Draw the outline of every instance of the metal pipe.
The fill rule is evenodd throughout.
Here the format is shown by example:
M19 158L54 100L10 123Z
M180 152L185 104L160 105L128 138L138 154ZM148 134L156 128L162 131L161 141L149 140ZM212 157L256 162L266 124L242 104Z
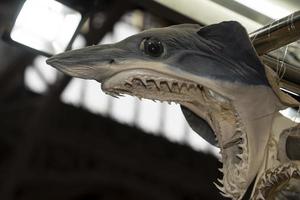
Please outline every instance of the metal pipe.
M258 54L261 58L263 62L275 70L278 66L278 60L266 54L283 46L287 45L300 39L300 11L298 11L286 17L273 22L249 34L250 39ZM286 69L281 84L283 88L300 95L300 68L291 64L283 62Z
M258 55L262 55L286 45L300 39L300 11L298 11L288 16L273 22L251 33L250 34L249 36L258 54Z

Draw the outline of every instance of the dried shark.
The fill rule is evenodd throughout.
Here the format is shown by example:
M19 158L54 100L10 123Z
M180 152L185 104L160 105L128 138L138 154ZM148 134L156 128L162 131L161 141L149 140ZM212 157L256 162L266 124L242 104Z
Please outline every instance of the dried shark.
M251 183L255 183L251 198L256 199L270 199L276 194L276 199L284 199L284 195L300 194L299 177L299 157L292 159L284 153L286 149L286 142L292 133L297 136L297 124L281 115L278 111L288 107L300 106L298 102L288 95L280 91L278 78L275 73L261 62L255 51L243 26L236 22L230 21L204 27L194 24L185 24L147 30L114 44L90 46L82 49L65 52L54 56L47 60L48 64L68 75L85 79L93 79L101 83L102 90L113 96L124 94L155 100L176 102L180 104L185 117L192 128L201 136L213 145L217 145L220 149L223 177L216 186L220 190L222 195L234 199L242 199Z

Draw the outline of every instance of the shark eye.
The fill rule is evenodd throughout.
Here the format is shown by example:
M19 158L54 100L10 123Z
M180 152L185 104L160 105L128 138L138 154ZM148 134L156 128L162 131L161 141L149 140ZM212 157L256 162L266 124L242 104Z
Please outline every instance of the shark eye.
M153 57L157 57L161 56L164 51L164 48L162 44L158 39L151 38L147 38L143 40L140 47L141 49L141 50L145 52L145 54L149 55Z

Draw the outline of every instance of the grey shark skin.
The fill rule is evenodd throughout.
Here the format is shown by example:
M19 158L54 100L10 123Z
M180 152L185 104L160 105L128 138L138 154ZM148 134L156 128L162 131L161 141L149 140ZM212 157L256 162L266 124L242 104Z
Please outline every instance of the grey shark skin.
M245 30L238 22L230 21L202 28L198 25L190 24L177 25L164 28L151 29L132 36L115 44L92 46L59 54L47 60L47 63L68 75L85 79L93 79L101 83L102 90L109 94L116 96L122 93L144 98L163 101L172 101L180 104L189 123L193 129L211 143L219 145L222 158L223 166L221 170L224 174L223 178L217 186L223 195L235 199L241 199L249 186L256 176L263 162L271 130L271 126L274 115L279 110L285 107L280 100L270 85L263 65L256 54Z

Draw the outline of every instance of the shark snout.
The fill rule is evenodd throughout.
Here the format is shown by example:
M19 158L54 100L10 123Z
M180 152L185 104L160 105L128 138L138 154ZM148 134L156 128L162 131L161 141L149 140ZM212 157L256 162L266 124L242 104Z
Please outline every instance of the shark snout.
M110 45L101 45L99 46L93 46L81 49L69 51L62 53L56 55L46 60L46 63L52 66L58 70L70 76L86 79L93 79L101 82L114 73L113 67L111 66L116 65L116 59L114 56L113 50L111 50Z

